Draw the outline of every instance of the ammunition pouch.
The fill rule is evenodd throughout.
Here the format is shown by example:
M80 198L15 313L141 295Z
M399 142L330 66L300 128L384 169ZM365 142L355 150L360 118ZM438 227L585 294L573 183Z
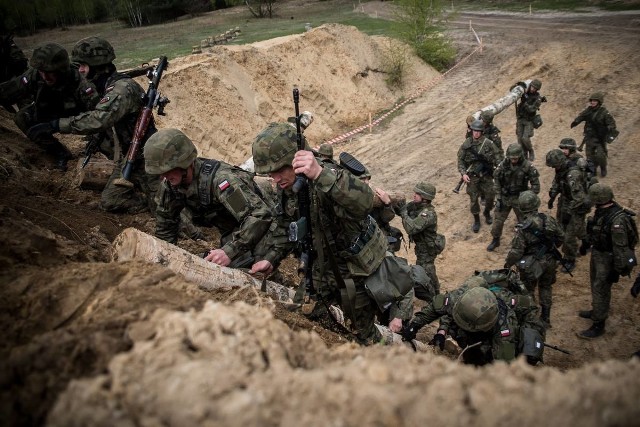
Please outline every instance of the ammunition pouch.
M537 256L532 254L526 255L516 264L522 276L526 282L530 283L534 283L541 277L544 272L543 268L540 261Z
M532 328L528 328L524 327L522 331L522 354L526 356L541 360L544 350L544 341L542 335L536 330Z
M406 259L394 256L385 256L376 271L365 279L365 286L369 294L376 302L380 311L384 311L392 304L401 301L407 293L413 289L414 283L412 272L412 266L409 265Z
M384 257L388 247L388 242L386 236L378 226L372 217L368 216L365 223L366 226L359 236L353 240L352 244L346 249L338 253L338 256L345 260L350 273L354 276L368 276L376 270Z
M536 114L533 119L532 122L534 130L535 129L537 129L541 127L543 123L543 121L540 115L538 114Z

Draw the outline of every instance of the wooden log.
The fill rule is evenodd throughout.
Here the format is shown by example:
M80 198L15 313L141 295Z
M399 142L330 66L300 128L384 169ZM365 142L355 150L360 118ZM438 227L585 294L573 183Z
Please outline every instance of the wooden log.
M101 157L92 157L87 165L83 168L81 167L84 157L82 157L78 160L76 177L74 181L79 188L86 189L97 190L101 191L106 185L110 176L113 172L115 165L114 161Z
M141 259L150 262L160 264L183 276L188 280L195 283L200 287L206 290L236 288L248 286L253 286L264 291L275 300L287 302L291 301L295 292L287 287L271 281L263 282L240 270L220 266L207 261L165 241L161 240L134 228L127 228L117 236L112 244L112 261L126 261L136 259Z

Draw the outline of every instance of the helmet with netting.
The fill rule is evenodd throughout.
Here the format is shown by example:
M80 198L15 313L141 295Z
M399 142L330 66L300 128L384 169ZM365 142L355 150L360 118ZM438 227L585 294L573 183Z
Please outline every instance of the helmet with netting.
M484 129L484 122L481 120L475 120L471 123L470 128L473 130L479 131L483 131Z
M558 168L565 164L567 159L562 150L558 149L553 149L547 153L546 158L546 165L553 168Z
M613 200L614 197L613 192L610 186L600 183L595 183L589 187L588 193L590 201L596 205L605 204Z
M538 196L533 191L528 190L520 193L518 200L518 206L521 212L526 213L535 211L539 208L540 204L540 200Z
M432 184L424 182L419 182L414 188L414 192L419 195L423 198L430 201L434 199L436 194L436 187Z
M475 332L479 331L484 332L490 331L497 321L499 312L497 300L494 294L484 287L473 287L464 292L462 296L455 302L452 313L455 323L462 329L469 332Z
M491 123L495 115L492 111L487 110L483 110L480 114L480 117L484 123L488 124Z
M181 131L177 129L162 129L153 134L147 141L144 147L145 170L148 174L157 175L165 173L173 169L178 168L187 169L197 157L197 149L190 139Z
M563 138L560 143L559 146L560 149L565 149L576 150L577 146L576 141L572 138Z
M72 51L72 61L74 62L87 64L90 66L97 66L109 64L116 58L114 50L111 44L107 40L93 36L82 39L76 43Z
M334 153L332 145L328 143L325 143L321 144L318 150L318 154L332 158Z
M603 93L601 92L595 92L594 94L593 92L589 98L590 102L592 100L598 101L601 105L603 103L604 97Z
M523 156L523 150L520 144L516 143L511 143L507 148L506 153L506 157L509 158L522 158Z
M278 170L285 166L290 166L297 150L297 145L296 130L288 124L284 123L270 123L265 129L258 134L252 145L252 152L255 168L255 172L261 174L267 174Z
M46 43L35 48L29 63L32 68L45 72L64 72L70 70L70 62L68 53L64 47L56 43Z
M540 90L542 86L542 82L539 80L537 79L533 79L530 85L535 88L535 89L539 91Z

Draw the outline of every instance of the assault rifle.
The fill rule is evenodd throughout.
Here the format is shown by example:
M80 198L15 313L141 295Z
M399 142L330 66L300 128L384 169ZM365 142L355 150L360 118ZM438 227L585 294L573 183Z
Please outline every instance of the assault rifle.
M84 154L85 158L81 166L83 170L89 162L93 154L95 154L98 150L100 145L101 139L100 137L95 135L91 135L85 147Z
M304 174L298 174L292 188L293 191L298 194L298 204L299 216L296 222L290 222L289 231L289 241L298 242L300 246L301 252L298 270L300 273L304 273L305 299L306 299L315 292L313 284L312 268L315 255L313 248L310 205L311 205L311 183ZM299 103L299 90L294 87L293 94L294 106L295 110L296 138L298 150L304 150L305 146L302 135L300 122Z
M133 184L130 180L137 157L148 128L153 119L152 109L158 106L162 101L158 88L163 72L168 66L168 61L166 56L161 56L159 61L153 72L149 72L150 81L148 90L145 96L145 104L138 117L134 130L133 136L126 158L125 164L122 171L122 177L113 181L116 185L133 188Z
M571 353L567 350L561 348L557 346L543 342L542 344L545 346L568 355L571 355Z
M126 70L120 72L126 74L130 77L133 78L149 74L149 72L152 72L154 68L153 66L148 64L149 63L144 63L139 67Z

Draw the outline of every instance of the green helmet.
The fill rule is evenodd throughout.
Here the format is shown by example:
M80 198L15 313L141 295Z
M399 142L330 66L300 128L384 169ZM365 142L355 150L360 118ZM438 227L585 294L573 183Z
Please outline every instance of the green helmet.
M589 192L589 198L591 202L597 205L605 204L613 200L614 196L611 187L607 185L599 183L595 183L589 187L588 194Z
M533 80L532 80L530 85L535 88L535 89L539 91L540 90L542 86L542 82L540 80L536 79L535 79Z
M323 156L331 157L332 159L333 155L333 147L331 144L327 143L322 143L324 144L321 144L318 150L318 153Z
M87 37L77 42L72 51L72 62L83 63L93 66L105 65L111 63L116 57L112 45L104 39L97 37Z
M495 115L492 111L487 110L483 110L480 114L480 117L484 123L488 124L491 123Z
M506 157L509 158L522 158L523 156L523 150L520 144L516 143L513 143L508 146L506 153Z
M593 92L589 98L590 102L592 100L598 101L601 105L603 103L604 97L603 93L599 92L595 92L594 94Z
M434 199L436 194L436 187L432 184L424 182L419 182L414 188L414 192L419 195L423 198L430 201Z
M560 149L565 149L576 150L577 146L576 141L572 138L563 138L560 143L559 146Z
M469 287L469 288L480 287L487 287L488 285L487 281L482 277L478 275L473 275L466 279L463 283L463 285L465 285Z
M70 62L68 52L61 45L54 43L49 43L36 47L34 50L29 65L33 68L45 72L64 72L70 70Z
M553 168L558 168L565 164L567 159L563 152L559 149L553 149L547 153L546 158L546 165Z
M197 149L190 139L181 131L177 129L162 129L153 134L147 141L144 147L145 170L148 174L157 175L165 173L175 168L187 169L197 157Z
M484 129L484 122L481 120L475 120L471 123L470 128L470 129L478 131L483 131Z
M538 196L533 192L528 190L520 193L518 200L518 205L521 212L526 213L535 211L539 208L540 204L540 200Z
M499 311L496 297L491 291L483 287L476 286L465 291L461 297L455 302L452 313L455 323L462 329L469 332L474 332L478 331L487 332L494 326L498 318Z
M290 125L286 123L270 123L265 129L258 134L252 145L252 152L256 173L265 174L276 171L285 166L291 165L295 154L297 150L297 145L296 130Z

